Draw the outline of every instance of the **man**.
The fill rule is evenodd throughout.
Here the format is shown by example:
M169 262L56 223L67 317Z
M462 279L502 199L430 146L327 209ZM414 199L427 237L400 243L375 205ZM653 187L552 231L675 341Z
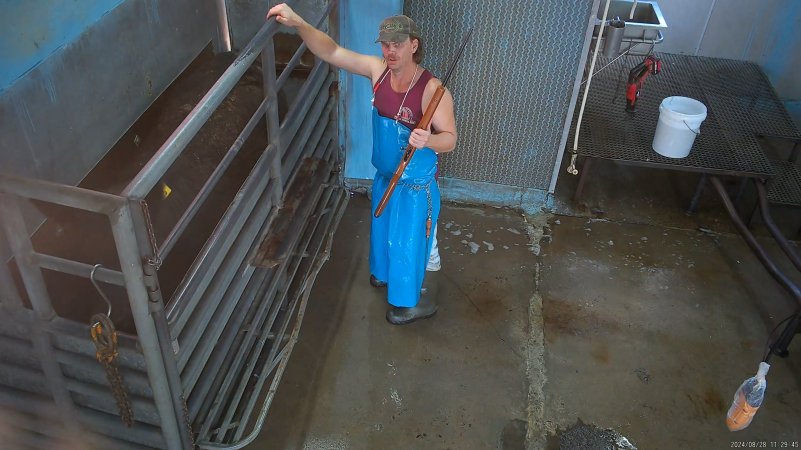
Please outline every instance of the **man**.
M386 318L391 324L404 324L433 316L438 309L434 301L438 272L425 273L432 249L434 227L439 214L440 196L435 177L437 166L437 154L453 151L457 138L452 96L447 90L433 116L430 129L415 129L437 88L442 83L421 66L423 54L421 34L415 23L407 16L392 16L381 22L377 42L381 43L383 58L357 53L339 46L327 35L307 23L286 4L280 4L270 9L266 18L275 17L279 23L295 28L311 52L323 60L337 67L369 78L373 86L373 145L372 162L377 170L373 183L372 212L376 209L408 143L417 149L380 218L372 218L370 255L371 285L386 288L390 305ZM439 262L437 254L435 268Z

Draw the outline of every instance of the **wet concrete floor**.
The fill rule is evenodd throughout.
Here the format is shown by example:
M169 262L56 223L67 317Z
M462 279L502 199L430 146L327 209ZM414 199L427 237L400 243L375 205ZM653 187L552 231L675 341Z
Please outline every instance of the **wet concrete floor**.
M445 206L441 216L439 234L443 268L437 316L399 328L385 322L386 307L385 292L369 286L369 202L364 196L353 197L336 235L332 256L317 279L298 341L259 440L249 448L268 449L293 449L498 448L503 440L508 448L522 448L527 418L526 359L530 297L534 291L536 258L529 247L525 224L519 214L505 209Z
M405 327L393 327L384 322L385 303L381 292L368 286L368 204L362 197L353 198L336 237L334 253L318 279L300 337L259 440L250 448L269 449L499 449L668 448L712 449L737 447L788 448L801 445L801 340L795 339L787 359L773 357L766 400L750 428L733 434L725 426L725 414L740 383L755 373L773 327L795 310L795 304L765 270L736 233L712 191L706 191L698 215L684 214L697 178L679 174L600 164L582 203L571 200L576 178L560 180L554 212L525 217L512 210L446 204L439 234L446 285L437 317ZM756 225L769 252L798 283L801 277ZM784 211L779 218L790 235L798 215Z
M366 198L354 196L337 232L333 253L317 281L298 342L259 439L250 449L431 449L614 448L609 442L623 436L639 449L683 448L710 449L737 447L791 448L800 444L801 394L801 341L794 342L789 359L774 358L767 398L754 423L745 431L732 434L725 429L724 414L739 383L755 371L773 326L793 311L793 303L765 271L735 232L711 188L706 190L697 215L684 214L698 176L598 163L579 203L572 199L576 178L562 174L553 212L528 218L513 210L448 204L443 209L439 233L444 281L435 318L400 328L386 324L384 292L368 286L369 207ZM118 192L165 139L227 65L223 58L199 60L123 139L80 185L107 192ZM252 110L258 102L259 77L252 74L223 106L224 115L213 119L211 129L187 150L185 163L164 178L174 192L164 199L155 191L149 200L160 239L170 229ZM80 240L63 239L107 224L75 219L49 222L39 233L38 248L114 267L113 255L96 255ZM171 292L210 230L200 225L173 252L175 258L162 269L164 291ZM214 211L202 212L196 222L212 227L241 179L225 179ZM56 304L69 305L95 294L83 279L57 292ZM801 221L794 210L780 210L779 225L792 237ZM797 282L800 278L772 244L768 249ZM243 155L256 155L264 143L250 143ZM754 198L747 190L744 211ZM247 164L231 173L247 174ZM46 214L58 218L60 212L43 209ZM55 236L58 246L41 236Z

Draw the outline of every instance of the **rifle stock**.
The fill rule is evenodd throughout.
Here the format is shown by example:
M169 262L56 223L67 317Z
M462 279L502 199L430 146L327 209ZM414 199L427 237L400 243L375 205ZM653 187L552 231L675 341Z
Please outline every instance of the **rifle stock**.
M409 143L406 148L400 161L378 205L374 214L376 218L380 216L386 207L393 192L403 173L411 160L416 148ZM441 83L437 88L423 116L415 128L427 129L440 102L445 92L445 86Z

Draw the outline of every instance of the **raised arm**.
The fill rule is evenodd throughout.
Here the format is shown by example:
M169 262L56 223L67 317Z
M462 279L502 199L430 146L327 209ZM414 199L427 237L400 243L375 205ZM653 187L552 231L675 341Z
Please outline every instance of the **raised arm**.
M265 18L275 17L278 22L285 25L296 29L310 51L323 60L337 67L356 74L364 76L376 81L384 69L384 65L381 59L377 57L354 52L338 45L328 35L309 24L286 4L282 3L270 9Z

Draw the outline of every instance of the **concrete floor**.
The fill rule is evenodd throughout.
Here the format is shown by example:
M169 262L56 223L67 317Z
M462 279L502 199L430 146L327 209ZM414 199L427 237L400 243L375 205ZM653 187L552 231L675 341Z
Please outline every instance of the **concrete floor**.
M337 233L333 254L317 281L301 334L259 440L250 448L269 449L362 449L677 448L702 449L733 448L739 442L758 447L787 448L801 444L801 340L795 340L788 359L773 358L767 397L752 426L734 434L725 429L725 413L739 384L755 372L772 328L794 310L794 304L765 271L730 224L713 193L708 191L696 216L683 214L696 178L657 170L639 169L600 163L581 203L571 200L576 178L561 179L554 213L525 217L512 210L445 205L439 235L446 281L437 317L401 328L385 323L383 293L368 286L368 200L354 196ZM771 253L797 282L801 278L767 239L762 239ZM633 447L602 445L598 437L611 438L625 436ZM781 219L790 228L797 216L785 213Z
M434 318L398 328L385 322L386 307L385 291L369 286L368 240L369 232L369 203L364 196L355 196L352 200L337 232L331 258L318 278L297 344L277 394L260 440L251 448L286 449L497 448L503 438L508 448L523 448L527 407L526 357L530 298L535 288L535 261L521 216L513 211L490 208L445 207L441 216L439 236L444 270L439 299L439 312Z

